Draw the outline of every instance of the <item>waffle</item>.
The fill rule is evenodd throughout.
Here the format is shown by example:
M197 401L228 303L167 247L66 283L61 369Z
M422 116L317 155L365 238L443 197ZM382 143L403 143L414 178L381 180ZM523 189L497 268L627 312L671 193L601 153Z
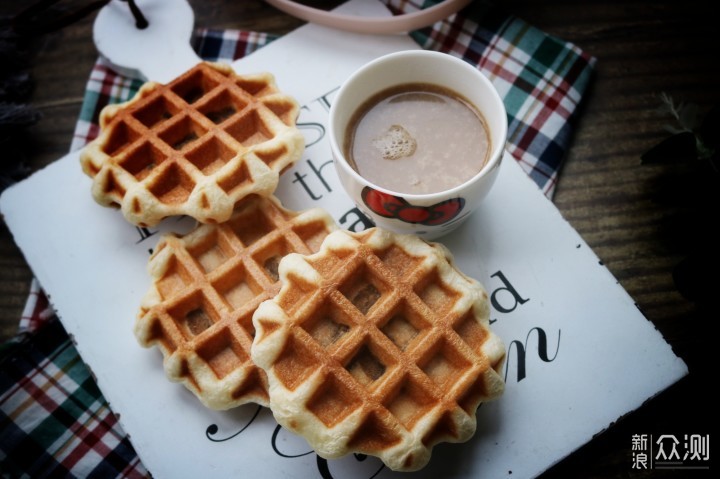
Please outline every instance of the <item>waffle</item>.
M481 402L498 397L505 387L499 372L506 352L500 339L489 330L488 295L479 283L463 275L452 264L450 254L442 245L425 242L411 235L396 235L374 228L361 233L335 232L327 237L318 253L308 256L290 254L279 264L282 287L276 298L261 303L253 318L256 333L251 352L254 362L268 373L271 408L280 425L303 436L321 457L334 458L353 452L379 457L390 469L408 471L420 469L428 462L434 445L440 442L464 442L476 431L476 410Z
M147 82L130 102L104 107L100 118L101 134L82 151L80 160L84 172L93 178L92 195L99 204L120 207L127 221L140 226L153 226L167 216L188 215L204 223L221 223L231 216L234 206L243 198L253 193L266 196L274 192L281 172L298 160L304 148L304 139L294 124L300 108L294 99L279 92L270 73L238 77L228 65L205 63L199 64L167 85Z
M165 373L171 380L184 383L208 408L222 410L250 402L268 406L267 380L264 372L255 366L250 358L250 349L254 334L251 318L257 306L263 301L274 296L280 289L277 266L281 257L292 252L309 254L318 250L325 235L338 228L328 214L319 208L298 212L285 211L274 197L266 198L254 196L243 200L228 222L216 225L201 225L186 235L167 234L161 238L149 261L148 268L153 284L143 299L135 328L135 334L140 344L146 347L156 345L163 352Z

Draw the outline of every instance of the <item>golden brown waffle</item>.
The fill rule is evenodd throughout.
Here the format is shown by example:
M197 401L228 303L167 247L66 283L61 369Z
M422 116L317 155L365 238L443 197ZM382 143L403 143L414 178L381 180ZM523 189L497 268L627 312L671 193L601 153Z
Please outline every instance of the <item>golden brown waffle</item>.
M416 470L428 463L432 447L439 442L462 442L470 438L476 430L476 410L480 402L498 397L505 387L499 372L506 351L500 339L489 330L489 309L487 293L479 283L463 275L452 265L450 253L439 244L429 244L414 236L396 235L375 228L362 233L334 232L327 237L318 253L308 256L289 254L280 264L282 288L275 298L262 303L252 319L257 333L252 346L252 360L267 372L270 388L270 406L279 424L303 436L319 455L330 459L352 452L378 456L392 470Z
M184 383L207 406L213 409L226 409L249 402L268 405L267 380L264 372L255 366L250 358L250 349L254 334L251 318L257 306L263 301L274 296L280 289L277 268L279 261L284 255L294 252L309 254L318 250L324 237L337 228L330 216L321 209L311 209L300 213L284 210L276 199L253 196L244 200L228 222L217 225L201 225L185 236L169 234L162 237L149 262L148 269L154 283L144 298L135 327L136 338L145 348L156 344L164 355L164 369L171 380Z
M228 65L201 63L167 85L150 82L144 85L132 100L124 104L107 106L101 113L101 134L80 153L83 171L93 178L92 194L96 201L105 206L120 206L126 219L137 226L152 226L170 215L188 215L204 223L223 222L231 216L234 206L243 198L253 193L266 196L274 192L281 172L298 160L304 148L304 139L295 125L299 108L294 99L279 92L271 74L237 76Z

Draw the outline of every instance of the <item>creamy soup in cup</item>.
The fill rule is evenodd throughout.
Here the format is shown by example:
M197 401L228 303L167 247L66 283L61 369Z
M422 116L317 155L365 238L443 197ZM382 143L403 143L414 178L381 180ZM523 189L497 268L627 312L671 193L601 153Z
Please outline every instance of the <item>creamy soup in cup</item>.
M337 173L345 190L357 205L377 226L401 233L411 233L430 240L449 233L469 216L494 183L504 151L507 133L507 116L502 100L493 85L477 68L462 60L444 53L420 50L409 50L383 56L361 67L340 88L331 106L329 124L331 149Z

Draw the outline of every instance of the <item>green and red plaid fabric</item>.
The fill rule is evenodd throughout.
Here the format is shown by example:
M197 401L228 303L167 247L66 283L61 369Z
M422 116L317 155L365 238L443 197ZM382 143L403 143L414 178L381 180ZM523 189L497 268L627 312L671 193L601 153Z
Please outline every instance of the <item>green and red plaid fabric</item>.
M150 477L65 331L50 307L39 285L33 281L31 294L21 320L18 336L0 348L0 477L19 478L63 477ZM504 99L510 125L507 149L548 197L552 196L558 173L568 147L578 106L589 83L595 60L573 45L539 31L525 22L483 2L475 2L465 10L435 25L411 34L423 48L443 51L462 58L475 65L490 77ZM97 121L100 111L106 104L128 100L140 86L141 81L119 75L99 60L91 72L71 148L78 149L98 135ZM205 60L238 59L275 39L267 34L240 31L198 30L193 46ZM396 12L409 12L438 2L387 0L387 4Z
M59 477L103 478L108 477L146 477L147 473L109 406L58 320L49 322L32 335L26 335L23 340L9 345L4 354L0 376L0 417L1 429L0 474L4 477Z

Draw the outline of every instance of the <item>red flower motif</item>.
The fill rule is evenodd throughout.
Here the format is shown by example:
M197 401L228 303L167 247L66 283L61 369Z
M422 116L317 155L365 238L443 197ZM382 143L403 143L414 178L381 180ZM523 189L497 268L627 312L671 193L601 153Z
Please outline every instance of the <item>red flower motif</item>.
M465 200L459 197L440 202L430 206L420 206L412 205L403 198L381 192L365 186L361 194L362 200L373 212L383 217L398 219L408 223L432 226L444 224L457 217L464 206Z

